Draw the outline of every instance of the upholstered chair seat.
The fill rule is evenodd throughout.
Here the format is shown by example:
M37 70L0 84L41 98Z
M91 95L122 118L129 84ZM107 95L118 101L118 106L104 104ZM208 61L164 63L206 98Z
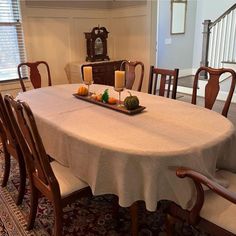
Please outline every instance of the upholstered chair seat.
M49 159L45 149L35 121L34 116L30 108L26 103L14 100L12 96L6 95L4 99L7 110L11 118L11 122L15 131L18 142L23 153L28 175L31 194L30 195L30 211L28 220L27 229L30 230L33 228L37 212L38 204L38 200L41 194L45 196L53 205L55 218L53 235L58 236L63 236L63 207L65 207L81 197L91 197L92 193L90 187L84 182L72 174L72 171L68 168L55 161L49 162Z
M210 179L202 174L194 170L185 167L181 167L176 170L176 175L181 178L188 177L192 179L195 186L197 192L197 196L195 204L191 210L184 210L178 206L174 205L170 208L170 214L175 217L185 218L191 225L196 225L205 232L215 236L231 236L236 235L236 225L235 221L236 211L236 174L229 171L224 170L220 170L216 172L215 180ZM225 187L218 183L216 179L220 180L228 185Z
M61 196L61 198L64 198L75 192L88 186L87 184L72 174L70 169L62 165L56 161L54 161L50 163L55 176L58 182L60 190Z
M236 225L235 221L236 211L236 205L222 197L213 192L209 190L205 192L205 198L203 207L200 213L200 216L205 219L219 226L224 229L233 233L236 234ZM235 193L236 193L236 174L226 171L221 170L223 171L219 171L219 173L222 177L228 181L229 186L227 189Z

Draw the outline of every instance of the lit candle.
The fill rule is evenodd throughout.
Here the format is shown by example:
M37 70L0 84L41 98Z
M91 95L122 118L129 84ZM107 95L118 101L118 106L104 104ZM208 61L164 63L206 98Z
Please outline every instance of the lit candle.
M92 67L90 66L85 66L87 67L83 67L83 71L84 81L87 82L91 82L93 80Z
M124 88L125 86L125 71L115 71L115 88Z

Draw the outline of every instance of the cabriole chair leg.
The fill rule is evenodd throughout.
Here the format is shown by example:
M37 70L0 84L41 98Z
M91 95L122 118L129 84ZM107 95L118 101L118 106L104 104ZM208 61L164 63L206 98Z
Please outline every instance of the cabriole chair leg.
M30 212L27 226L27 230L31 230L34 226L35 219L36 217L38 204L38 200L39 194L37 189L33 186L31 186L31 190L32 190L30 197Z
M9 177L10 171L11 159L9 158L11 158L9 153L8 152L4 150L5 164L4 177L3 175L2 187L6 187Z
M56 200L53 206L54 208L55 222L54 227L54 231L53 235L56 236L60 236L64 235L62 233L63 228L62 224L63 224L62 220L62 216L63 214L62 209L60 203L57 203Z
M20 161L19 160L19 165L20 177L20 181L19 192L16 204L19 205L22 203L25 192L26 180L26 171L24 162Z

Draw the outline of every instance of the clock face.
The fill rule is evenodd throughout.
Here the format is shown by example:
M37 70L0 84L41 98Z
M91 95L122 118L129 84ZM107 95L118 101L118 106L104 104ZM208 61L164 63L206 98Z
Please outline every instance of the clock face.
M95 55L102 55L103 53L103 45L102 41L100 37L99 37L95 40L94 47Z

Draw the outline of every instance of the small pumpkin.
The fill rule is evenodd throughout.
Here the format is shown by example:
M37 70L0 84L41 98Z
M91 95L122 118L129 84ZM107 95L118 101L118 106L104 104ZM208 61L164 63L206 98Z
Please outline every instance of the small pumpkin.
M98 94L100 95L97 95L96 100L101 102L102 100L102 94Z
M130 96L127 96L124 101L124 106L125 106L127 110L133 110L139 107L139 100L137 96L132 96L132 95L129 91Z
M117 99L112 97L109 97L108 102L110 104L116 104L117 103Z
M88 94L88 89L86 87L82 86L80 87L79 87L77 92L79 96L80 95L83 96L87 96Z
M91 99L96 100L97 100L97 96L94 92L91 96Z

